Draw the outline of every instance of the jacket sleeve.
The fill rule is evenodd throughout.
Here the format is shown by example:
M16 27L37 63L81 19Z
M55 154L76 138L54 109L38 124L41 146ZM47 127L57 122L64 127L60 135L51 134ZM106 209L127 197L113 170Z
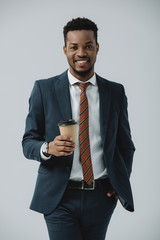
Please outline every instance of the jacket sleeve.
M127 109L128 105L127 98L125 94L124 87L122 89L122 97L120 113L118 129L117 140L117 145L119 153L124 161L124 163L128 173L129 178L132 170L132 167L133 157L135 149L132 139L131 134L130 127L128 119L128 113Z
M38 161L42 161L40 154L40 149L45 140L45 120L43 103L40 89L38 81L36 81L33 88L29 101L29 111L28 115L26 119L26 124L25 131L22 142L23 152L25 157L29 159L37 160Z

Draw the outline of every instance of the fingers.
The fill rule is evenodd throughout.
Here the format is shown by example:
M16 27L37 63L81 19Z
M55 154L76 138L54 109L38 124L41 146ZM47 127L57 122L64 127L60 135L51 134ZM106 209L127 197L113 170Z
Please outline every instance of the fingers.
M61 135L60 135L56 137L55 140L62 141L71 141L72 143L72 138L71 138L67 136Z
M72 140L72 138L65 136L60 136L62 135L58 136L53 140L55 141L50 142L49 145L48 153L56 156L67 156L72 154L75 149L75 144Z
M107 194L108 197L110 197L114 196L116 200L118 200L118 196L116 192L114 190L110 190Z
M59 136L54 139L56 140L54 140L56 145L59 146L74 147L75 145L75 143L71 140L73 139L66 136Z
M61 153L65 153L66 156L66 152L67 153L71 154L75 149L74 147L64 146L57 146L56 149L59 153L60 151L60 155L64 155Z
M61 154L62 156L64 152L65 154L66 156L66 152L67 153L71 154L75 149L75 143L73 143L72 139L66 136L59 136L55 139L55 143L57 151L61 152Z
M108 197L112 197L110 196L114 195L115 191L114 190L110 190L107 194Z

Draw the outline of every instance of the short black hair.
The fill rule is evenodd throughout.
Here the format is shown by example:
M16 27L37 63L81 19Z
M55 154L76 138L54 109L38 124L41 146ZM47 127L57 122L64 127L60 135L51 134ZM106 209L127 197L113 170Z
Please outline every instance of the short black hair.
M83 17L84 18L77 17L79 18L73 19L66 24L63 29L64 38L65 46L66 44L66 38L67 34L69 31L80 30L92 30L94 33L95 39L97 44L97 33L98 29L96 24L92 21L88 19Z

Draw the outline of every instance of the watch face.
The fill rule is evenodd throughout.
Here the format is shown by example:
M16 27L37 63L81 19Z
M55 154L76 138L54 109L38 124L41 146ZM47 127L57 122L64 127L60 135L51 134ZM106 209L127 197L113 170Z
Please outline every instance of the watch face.
M50 159L51 154L48 154L48 143L46 142L43 144L42 151L45 156L45 157L49 157Z
M45 143L44 146L43 151L44 153L48 153L48 143Z

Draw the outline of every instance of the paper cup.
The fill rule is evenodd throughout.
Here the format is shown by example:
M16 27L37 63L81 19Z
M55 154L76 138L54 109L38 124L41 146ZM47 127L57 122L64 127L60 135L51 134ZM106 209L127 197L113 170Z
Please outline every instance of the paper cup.
M60 130L60 134L66 136L70 137L72 138L74 143L76 144L77 126L77 122L75 120L71 119L70 120L60 121L58 125Z

